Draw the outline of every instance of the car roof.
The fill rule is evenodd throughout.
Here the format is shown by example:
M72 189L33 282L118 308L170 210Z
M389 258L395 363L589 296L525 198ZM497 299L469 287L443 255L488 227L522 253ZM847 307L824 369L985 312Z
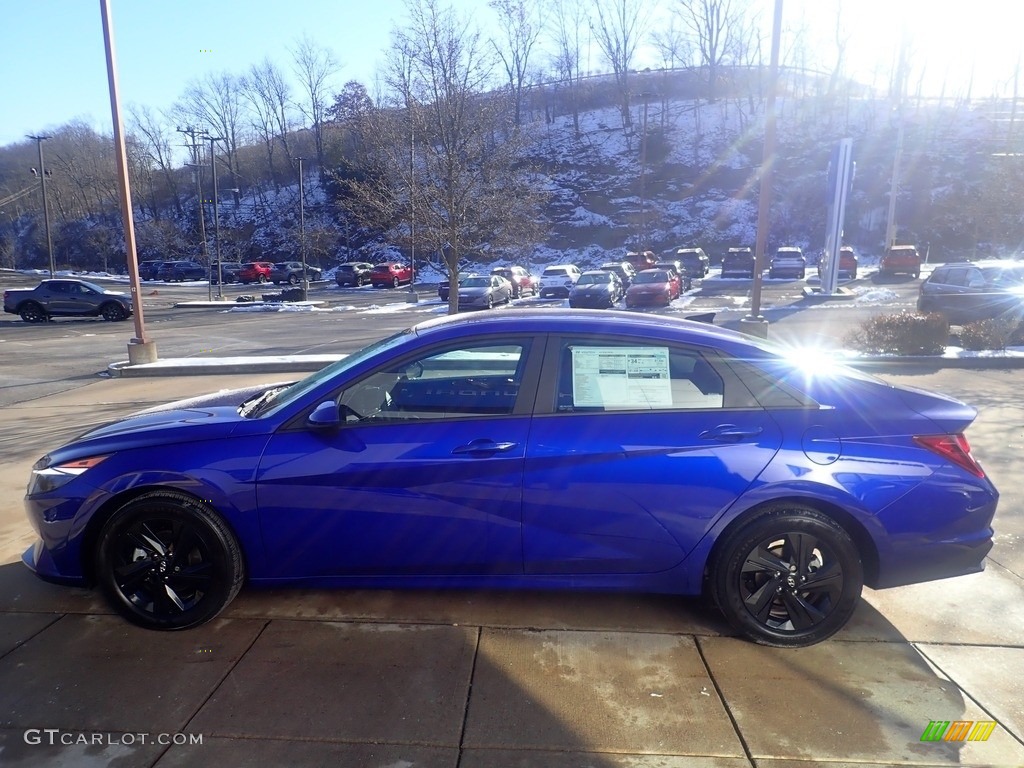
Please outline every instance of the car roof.
M640 335L668 337L681 342L715 346L741 354L748 351L758 357L778 354L758 340L742 333L669 315L646 314L616 310L553 309L548 308L525 308L512 312L501 312L483 316L479 313L440 316L423 321L411 329L419 336L471 333L485 331L489 333L596 333Z

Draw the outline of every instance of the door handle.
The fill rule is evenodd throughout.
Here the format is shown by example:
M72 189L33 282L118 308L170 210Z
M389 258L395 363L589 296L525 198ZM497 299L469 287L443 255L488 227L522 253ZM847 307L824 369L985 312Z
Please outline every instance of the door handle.
M698 434L700 439L713 440L721 442L737 442L745 438L752 438L762 433L763 429L759 427L744 429L732 424L722 424Z
M487 439L478 439L472 441L468 444L457 447L452 450L452 455L478 455L498 453L509 451L518 444L514 442L497 442Z

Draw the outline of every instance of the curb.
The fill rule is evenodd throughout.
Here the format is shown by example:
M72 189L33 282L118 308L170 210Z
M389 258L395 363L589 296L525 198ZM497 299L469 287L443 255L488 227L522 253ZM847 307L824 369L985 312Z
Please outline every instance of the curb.
M131 365L129 361L119 361L108 365L107 372L111 377L118 378L165 377L184 376L238 374L253 373L290 373L294 372L313 373L345 356L343 355L325 355L290 358L286 360L276 360L271 358L264 360L257 358L232 360L228 359L218 362L199 363L182 360L180 364L169 364L155 363L136 365Z
M1024 368L1024 356L1002 356L953 358L920 356L876 356L842 359L842 363L858 369L881 370L907 369L916 372L922 372L928 369L938 370L947 368L962 369L1017 369Z

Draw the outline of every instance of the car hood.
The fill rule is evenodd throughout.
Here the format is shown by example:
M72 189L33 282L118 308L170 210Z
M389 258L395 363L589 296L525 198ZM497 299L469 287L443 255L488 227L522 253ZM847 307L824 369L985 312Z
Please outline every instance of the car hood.
M121 419L92 429L50 454L52 462L57 462L92 454L130 449L156 444L169 444L191 440L217 439L232 433L239 424L256 424L259 420L246 419L239 415L237 406L269 389L291 383L280 382L272 385L265 384L232 390L223 390L207 395L171 402L131 414Z

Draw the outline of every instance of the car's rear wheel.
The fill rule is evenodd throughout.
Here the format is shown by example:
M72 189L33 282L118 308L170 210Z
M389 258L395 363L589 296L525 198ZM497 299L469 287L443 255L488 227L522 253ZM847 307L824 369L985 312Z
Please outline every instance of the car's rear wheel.
M400 280L397 276L393 278L392 284L394 288L398 288L400 285Z
M23 321L29 323L40 323L46 321L47 316L41 305L35 302L28 302L20 308L19 314Z
M143 495L124 505L105 523L99 535L96 552L96 574L99 585L115 609L131 622L148 629L175 630L197 626L217 616L237 594L243 582L244 570L240 548L233 534L213 511L192 497L180 493L159 491Z
M266 283L268 279L266 275L260 274L257 279L258 282L262 284Z
M793 504L781 504L772 507L728 535L716 549L709 576L709 587L716 603L729 622L749 638L763 645L790 647L811 645L829 637L845 625L856 607L863 585L863 568L856 546L848 533L831 518L812 508Z
M297 284L299 281L299 279L297 275L293 274L288 277L288 284L293 286Z
M127 317L127 312L122 305L112 302L107 302L101 309L101 313L103 318L108 321L121 321Z

